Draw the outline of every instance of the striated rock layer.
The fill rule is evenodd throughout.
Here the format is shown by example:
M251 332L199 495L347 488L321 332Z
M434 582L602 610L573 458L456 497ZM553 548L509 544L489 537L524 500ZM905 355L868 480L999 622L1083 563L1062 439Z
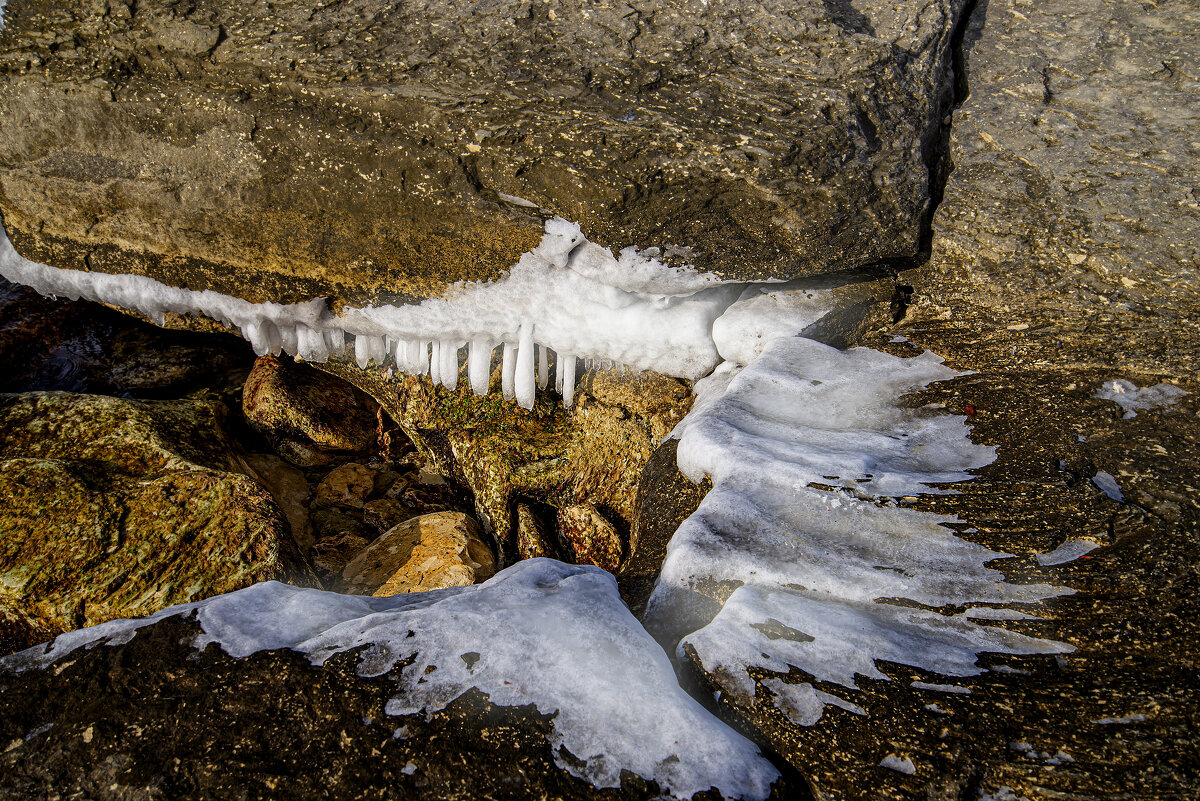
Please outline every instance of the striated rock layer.
M303 301L318 295L351 302L438 296L451 282L494 279L537 243L551 214L580 222L589 238L607 248L662 246L671 260L739 280L796 277L916 255L931 201L929 174L951 86L950 43L964 0L915 0L856 8L846 3L657 1L637 7L604 3L353 3L150 2L100 4L12 0L0 40L0 208L6 229L23 256L59 267L148 275L173 285L209 289L251 300Z

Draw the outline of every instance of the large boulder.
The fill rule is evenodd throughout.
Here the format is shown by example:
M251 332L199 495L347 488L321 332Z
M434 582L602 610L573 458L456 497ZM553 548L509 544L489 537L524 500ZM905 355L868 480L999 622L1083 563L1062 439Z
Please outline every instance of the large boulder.
M550 214L578 221L590 238L608 248L661 246L672 260L737 279L794 277L916 255L932 198L930 178L952 82L950 46L964 0L870 4L777 0L765 3L660 0L634 8L585 2L466 4L444 0L400 5L366 1L315 8L307 2L150 2L103 4L11 0L0 40L0 167L0 214L18 250L32 260L60 267L148 275L175 286L210 289L251 300L304 301L319 295L359 305L366 300L438 296L456 280L492 280L538 242Z
M1038 3L980 2L964 41L969 94L955 113L950 155L954 165L935 218L931 262L902 276L916 289L900 338L874 337L865 343L908 358L930 348L956 369L974 371L910 397L905 406L965 416L977 443L998 446L997 460L949 493L896 501L921 512L955 516L959 540L1016 556L990 563L1009 583L1058 585L1074 594L992 613L988 627L1055 639L1074 650L1054 656L978 655L979 675L949 678L894 662L874 662L875 675L855 675L853 690L788 665L738 675L713 669L694 648L682 653L688 670L706 692L722 691L718 704L804 770L822 797L848 799L907 798L1157 798L1200 793L1192 757L1198 746L1192 648L1197 636L1200 461L1194 444L1200 437L1195 364L1200 363L1200 286L1195 279L1200 214L1194 141L1200 86L1182 66L1200 60L1194 5L1059 1ZM755 620L764 648L801 651L823 622L814 617L799 625ZM803 686L836 694L854 707L827 706L816 721L788 708L787 695ZM713 586L707 598L717 608L739 589ZM729 692L742 679L750 692Z
M39 627L50 634L116 618L148 614L173 604L196 600L270 579L312 582L311 572L301 561L286 519L265 488L247 476L225 430L226 406L210 401L140 401L64 393L0 395L0 568L3 602L23 611Z
M271 356L261 356L255 363L243 387L242 408L247 422L267 439L284 458L302 467L329 465L366 453L376 446L377 405L352 385L307 365Z

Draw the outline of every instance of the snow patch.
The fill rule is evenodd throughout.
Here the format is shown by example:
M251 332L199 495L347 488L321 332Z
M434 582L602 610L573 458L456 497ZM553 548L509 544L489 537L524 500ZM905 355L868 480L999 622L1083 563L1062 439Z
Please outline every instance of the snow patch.
M1040 565L1051 566L1065 563L1079 558L1097 548L1099 544L1087 539L1075 538L1066 540L1062 545L1050 552L1036 555L1036 559Z
M356 667L361 676L380 676L410 658L384 711L393 716L436 712L474 686L500 706L535 704L541 713L554 716L549 739L556 754L562 746L583 761L581 765L560 760L559 766L599 787L619 787L622 769L657 782L668 792L682 799L715 786L726 797L764 799L778 773L750 742L727 727L681 689L667 656L622 603L613 576L596 568L535 559L520 562L481 585L381 598L343 595L268 582L199 602L174 607L142 620L119 620L62 635L50 644L0 659L0 667L18 671L45 666L86 645L127 643L139 628L171 615L195 612L203 632L194 641L198 649L215 642L234 658L278 648L294 648L318 666L335 654L365 646ZM460 657L467 652L480 655L469 664Z
M488 393L493 360L500 359L504 395L531 409L537 388L546 389L553 361L556 388L570 406L580 359L584 368L649 370L693 380L709 372L720 359L719 348L737 359L751 355L773 336L796 333L829 312L834 299L828 280L816 279L768 288L724 281L689 267L671 267L658 259L659 250L626 248L617 255L587 240L578 225L556 217L546 222L544 238L502 277L489 283L455 283L444 296L415 304L348 307L334 316L321 298L297 304L253 303L214 292L182 289L142 276L65 270L34 263L19 255L0 229L0 275L45 294L103 302L139 312L161 324L166 313L203 315L239 331L259 355L285 351L310 362L350 356L364 369L371 364L424 376L453 390L465 361L471 389L478 394Z
M1139 389L1136 384L1125 379L1112 379L1103 383L1092 397L1115 401L1125 411L1123 418L1128 419L1136 416L1137 411L1150 409L1173 404L1190 393L1174 385L1163 383Z
M957 537L948 526L961 524L957 518L897 507L892 496L952 491L939 484L969 479L970 471L994 460L994 449L972 443L964 417L900 407L897 400L907 393L957 375L931 353L906 359L863 348L841 351L797 336L771 340L744 369L727 363L697 385L698 401L677 429L679 470L696 482L709 475L714 487L674 535L647 611L646 625L683 657L689 647L726 694L746 704L756 697L750 667L785 674L797 667L818 681L855 689L857 676L886 679L875 663L882 659L950 676L978 675L977 653L1060 653L1071 647L974 622L971 617L1021 617L1024 613L974 610L951 616L931 610L947 605L1028 603L1072 592L1055 586L1012 584L986 563L1007 555ZM791 685L785 698L775 682L776 703L802 725L810 725L833 696ZM712 586L734 587L715 616L712 610ZM775 621L805 636L771 637L768 621ZM896 597L919 605L888 603Z
M1124 503L1124 497L1119 484L1113 475L1104 471L1099 471L1091 478L1091 482L1111 499L1120 503Z
M883 767L908 775L916 774L916 766L910 758L906 757L902 757L896 754L887 754L879 764Z
M958 685L930 683L919 681L911 681L910 686L916 689L955 694L972 694L969 688Z

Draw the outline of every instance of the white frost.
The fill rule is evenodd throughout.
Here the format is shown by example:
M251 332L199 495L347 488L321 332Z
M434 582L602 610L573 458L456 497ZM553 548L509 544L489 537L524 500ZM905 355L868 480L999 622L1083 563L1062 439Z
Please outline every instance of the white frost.
M1138 410L1144 410L1174 404L1189 393L1174 385L1163 383L1139 389L1136 384L1125 379L1112 379L1103 383L1099 389L1094 393L1093 397L1115 401L1125 412L1123 416L1126 420L1135 417Z
M116 621L62 635L51 644L0 659L0 666L18 670L48 665L85 644L127 642L138 628L170 615L195 611L203 632L194 644L200 648L214 641L235 658L275 648L294 648L319 665L335 654L364 646L356 668L361 676L379 676L404 659L414 660L403 671L385 711L393 715L436 712L474 686L488 695L493 703L504 706L534 704L542 714L554 715L551 743L556 755L560 746L584 762L580 767L564 759L559 766L601 787L618 787L622 769L658 782L668 793L684 798L716 786L726 797L765 798L778 773L750 742L727 727L681 689L666 654L624 606L612 575L596 568L538 559L519 562L482 585L380 598L342 595L269 582L200 602L174 607L140 621Z
M948 526L962 524L955 518L897 507L888 496L950 491L937 485L971 478L968 471L993 461L994 449L970 442L965 418L899 406L898 400L908 392L957 375L931 353L906 359L863 348L841 351L797 336L770 341L754 361L742 369L727 363L697 386L698 403L676 430L679 468L694 481L710 475L714 487L672 538L646 617L647 626L682 655L689 646L725 693L746 702L757 694L750 667L785 674L795 667L828 686L856 687L856 677L887 678L875 665L882 659L950 676L972 676L984 671L976 664L978 652L1057 653L1071 648L971 620L1005 614L989 610L947 615L932 610L947 605L1028 603L1071 592L1054 586L1012 584L986 563L1007 555L957 537ZM805 726L833 696L796 685L785 698L773 682L778 704ZM709 586L736 586L714 617ZM777 623L796 633L781 637ZM893 597L919 605L887 603Z
M1080 538L1073 538L1065 541L1062 545L1050 552L1036 555L1037 562L1044 566L1051 566L1065 563L1077 559L1100 546L1093 541Z

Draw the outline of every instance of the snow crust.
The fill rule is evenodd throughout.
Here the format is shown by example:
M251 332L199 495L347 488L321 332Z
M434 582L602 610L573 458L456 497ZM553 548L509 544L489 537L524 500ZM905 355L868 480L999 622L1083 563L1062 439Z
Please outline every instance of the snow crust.
M557 758L559 766L599 787L619 787L622 769L656 781L669 793L682 799L715 786L728 798L764 799L778 773L750 742L723 724L681 689L666 654L624 606L612 575L591 566L571 566L545 558L519 562L482 585L381 598L342 595L269 582L199 602L173 607L143 620L116 621L62 635L51 644L0 659L0 666L17 671L46 666L85 645L126 643L138 629L168 616L195 612L203 632L194 642L198 649L215 642L234 658L283 647L300 651L318 666L335 654L366 645L356 668L361 676L382 676L403 660L413 661L401 671L387 714L434 713L471 688L479 688L497 705L535 704L541 713L554 715L551 746L565 748L584 764Z
M1124 411L1123 419L1134 418L1139 410L1145 410L1173 404L1189 394L1186 390L1170 384L1162 383L1139 389L1136 384L1125 379L1112 379L1103 383L1093 396L1097 398L1111 400L1117 403Z
M880 763L880 767L887 768L908 775L916 774L916 767L911 759L907 757L903 757L893 753L886 755Z
M971 478L970 471L994 460L994 449L970 442L965 417L901 407L897 401L906 393L957 375L930 352L908 360L864 348L841 351L801 337L783 337L768 343L746 368L726 363L697 386L697 404L676 430L679 468L694 481L710 475L714 487L673 537L646 615L646 625L683 657L689 647L726 693L747 702L757 694L750 667L783 675L798 667L814 682L789 685L780 679L762 683L799 725L811 725L829 703L855 712L829 688L855 688L857 676L886 679L875 663L882 659L949 676L969 676L984 672L976 663L978 652L1053 653L1069 651L1069 646L1023 635L975 619L1006 616L984 606L948 616L932 609L979 604L1031 603L1071 591L1053 586L1012 584L987 563L1006 556L956 536L950 527L963 525L955 518L898 507L893 496L952 491L939 485ZM714 615L712 587L736 587Z
M1073 561L1097 548L1099 544L1091 540L1080 538L1073 538L1067 540L1057 548L1050 552L1036 555L1036 559L1040 565L1051 566Z

